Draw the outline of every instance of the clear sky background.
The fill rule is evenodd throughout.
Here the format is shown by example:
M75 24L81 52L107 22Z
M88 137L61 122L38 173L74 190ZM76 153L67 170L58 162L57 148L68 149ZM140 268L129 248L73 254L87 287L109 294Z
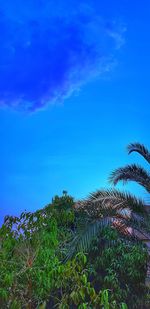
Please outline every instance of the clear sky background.
M139 141L150 147L149 133L150 127L150 110L149 106L150 98L150 4L149 0L137 1L122 0L106 1L65 1L28 0L24 1L14 0L0 1L0 142L0 171L1 175L0 196L1 221L5 214L17 215L24 210L33 211L47 204L55 194L61 194L62 190L66 190L77 199L84 197L90 192L98 188L108 187L108 176L112 170L131 162L138 162L147 167L146 163L137 154L127 155L126 150L127 143ZM123 188L129 190L138 195L147 198L144 191L137 185L129 185Z

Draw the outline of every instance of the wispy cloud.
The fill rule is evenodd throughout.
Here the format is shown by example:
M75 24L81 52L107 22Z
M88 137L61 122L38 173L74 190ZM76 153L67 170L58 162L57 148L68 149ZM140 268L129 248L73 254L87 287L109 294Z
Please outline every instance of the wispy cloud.
M113 64L116 50L120 48L124 42L124 28L113 21L103 19L96 11L93 5L81 3L75 7L73 1L68 2L68 10L61 4L53 4L57 1L42 1L34 0L30 2L28 0L20 5L18 3L18 10L14 13L12 9L11 0L7 0L7 6L1 3L0 26L1 31L0 46L0 105L10 107L14 109L26 111L34 111L42 108L49 104L62 101L80 88L86 82L92 78L110 70ZM14 0L17 6L18 0Z

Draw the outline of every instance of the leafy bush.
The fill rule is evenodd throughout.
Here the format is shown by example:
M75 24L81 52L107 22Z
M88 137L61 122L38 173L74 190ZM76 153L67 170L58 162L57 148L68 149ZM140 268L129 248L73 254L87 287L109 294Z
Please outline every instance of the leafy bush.
M123 301L127 303L130 308L141 308L145 298L147 290L145 286L145 280L147 268L148 254L146 248L141 244L130 240L120 239L117 231L108 228L103 231L100 239L104 238L102 243L98 238L93 241L90 252L89 257L90 266L89 267L91 270L91 277L90 279L93 283L96 290L100 285L102 289L108 289L112 291L110 299L111 300L115 299L118 302ZM103 243L107 240L107 244L110 240L113 245L105 247Z
M20 218L7 218L7 220L0 230L1 245L0 258L0 271L1 275L0 280L0 302L1 308L4 308L16 306L15 308L26 308L31 302L33 306L42 302L49 296L49 292L53 282L53 274L56 267L58 266L59 262L55 252L58 245L57 234L57 225L55 219L48 220L38 213L34 215L26 213L23 213Z

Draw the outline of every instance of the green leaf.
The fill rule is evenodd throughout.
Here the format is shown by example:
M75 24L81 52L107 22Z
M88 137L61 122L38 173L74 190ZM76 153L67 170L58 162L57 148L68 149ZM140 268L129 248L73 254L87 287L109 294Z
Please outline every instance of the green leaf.
M87 278L85 274L82 276L82 281L86 286L87 282Z
M121 309L128 309L127 305L125 303L121 303Z

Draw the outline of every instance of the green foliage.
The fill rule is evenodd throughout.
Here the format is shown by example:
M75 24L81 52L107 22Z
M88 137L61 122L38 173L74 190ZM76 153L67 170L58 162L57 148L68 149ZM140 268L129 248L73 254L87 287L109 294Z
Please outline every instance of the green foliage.
M49 292L53 282L53 273L59 262L55 252L58 245L57 234L57 224L55 218L51 218L50 220L39 212L33 214L27 213L22 213L20 218L7 218L5 223L0 230L1 245L0 256L0 271L1 275L0 280L0 284L1 288L0 293L0 304L2 308L9 304L13 308L15 306L21 308L30 304L30 302L37 304L49 297Z
M51 204L46 207L45 208L46 212L54 213L53 214L53 215L55 218L59 227L69 227L73 226L74 220L75 220L75 216L73 207L74 205L74 201L73 197L69 196L65 190L64 189L63 194L60 198L57 194L52 200L52 204Z
M90 250L89 259L91 270L91 280L94 284L96 290L100 285L102 289L107 289L113 292L111 295L110 300L113 301L114 299L118 302L123 301L129 305L129 308L139 308L144 302L145 297L147 291L145 285L145 279L146 275L148 258L148 254L146 248L139 243L128 240L120 239L117 234L117 232L107 228L101 233L101 237L94 240ZM103 250L101 250L102 242L102 237L104 241L113 241L113 246L104 246Z
M74 203L73 198L67 195L67 192L63 192L63 196L54 198L51 204L40 210L34 213L22 213L20 217L6 217L3 225L0 230L0 308L8 308L15 309L28 308L37 309L54 308L65 309L69 308L90 309L96 309L101 308L108 309L127 309L127 302L130 308L134 308L134 306L130 306L129 299L138 304L140 291L143 301L145 293L144 283L145 277L147 258L146 250L139 245L128 242L123 242L115 231L111 229L101 230L100 235L93 232L93 236L96 235L89 250L86 254L79 252L71 259L64 263L64 259L68 245L72 239L76 242L77 230L88 222L88 214L83 213L74 209ZM113 247L109 245L113 241ZM105 242L109 246L104 246Z
M67 191L64 190L63 193L64 194L60 197L56 195L52 200L52 207L59 210L60 212L61 208L63 210L68 210L72 209L73 205L74 205L74 201L72 197L67 194Z
M94 309L103 308L107 309L112 308L121 308L121 302L119 306L115 301L109 302L110 296L108 290L100 290L100 286L98 291L95 290L93 283L89 281L89 275L87 257L82 253L78 253L74 259L66 263L61 265L57 270L56 275L56 280L52 290L51 291L51 295L47 309L48 308L52 308L56 306L61 309L64 308L96 308Z

